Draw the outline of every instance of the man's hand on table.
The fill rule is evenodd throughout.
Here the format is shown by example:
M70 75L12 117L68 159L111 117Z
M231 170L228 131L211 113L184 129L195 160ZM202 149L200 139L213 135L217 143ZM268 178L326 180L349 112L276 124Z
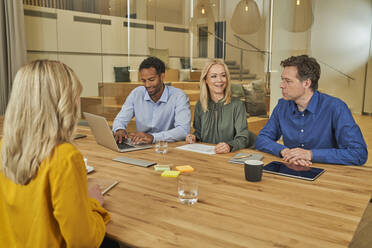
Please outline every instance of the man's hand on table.
M292 148L294 149L285 148L280 152L282 156L284 161L295 166L308 166L308 167L312 164L311 159L312 161L312 152L313 151L300 148Z

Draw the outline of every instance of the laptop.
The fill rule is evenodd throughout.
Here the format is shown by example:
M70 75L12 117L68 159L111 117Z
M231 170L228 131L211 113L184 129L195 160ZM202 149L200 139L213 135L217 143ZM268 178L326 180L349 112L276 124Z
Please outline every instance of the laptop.
M95 115L90 113L84 112L84 115L90 127L95 138L97 143L110 149L115 151L122 152L127 152L139 150L152 148L152 145L135 145L131 144L129 139L126 141L121 143L117 143L109 126L105 118L101 116Z

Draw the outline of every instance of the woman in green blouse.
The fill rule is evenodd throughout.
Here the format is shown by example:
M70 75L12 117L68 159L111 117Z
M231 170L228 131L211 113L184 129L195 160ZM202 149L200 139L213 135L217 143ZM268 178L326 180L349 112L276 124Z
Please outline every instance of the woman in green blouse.
M194 134L188 134L186 137L186 142L191 143L198 141L209 143L217 144L215 148L215 153L227 153L231 151L235 151L247 147L249 143L249 138L245 107L239 99L231 98L231 85L229 73L227 66L222 62L215 60L206 63L201 75L200 86L200 99L195 106L193 126L194 128Z

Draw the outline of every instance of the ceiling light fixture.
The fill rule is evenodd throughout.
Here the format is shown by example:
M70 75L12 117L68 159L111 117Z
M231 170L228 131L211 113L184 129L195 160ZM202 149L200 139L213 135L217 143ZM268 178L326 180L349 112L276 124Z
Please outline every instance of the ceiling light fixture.
M236 5L231 21L231 27L234 32L238 34L252 34L257 32L260 27L261 23L261 18L259 9L257 3L253 0L240 0L240 2Z

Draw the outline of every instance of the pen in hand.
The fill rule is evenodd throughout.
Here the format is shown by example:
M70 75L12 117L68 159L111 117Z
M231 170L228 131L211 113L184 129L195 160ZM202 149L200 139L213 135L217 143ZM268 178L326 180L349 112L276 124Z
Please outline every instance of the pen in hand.
M103 191L102 190L102 195L104 195L110 190L118 184L118 181L116 181L108 187Z

